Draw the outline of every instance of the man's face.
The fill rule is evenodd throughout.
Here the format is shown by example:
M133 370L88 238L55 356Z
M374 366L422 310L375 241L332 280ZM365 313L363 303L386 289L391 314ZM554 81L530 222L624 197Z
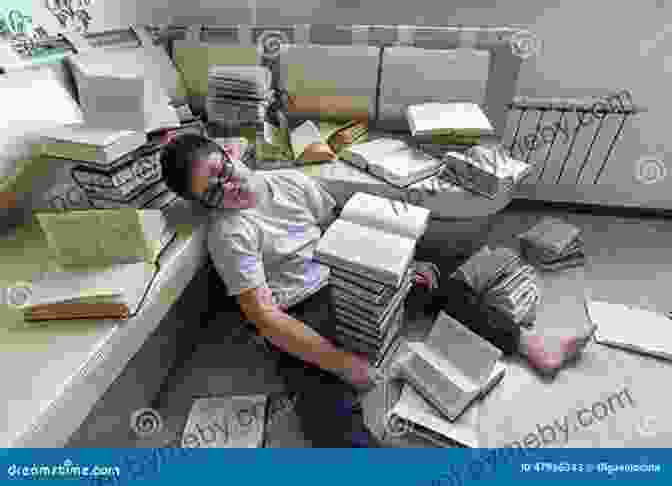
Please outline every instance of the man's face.
M214 197L217 207L228 209L248 209L254 207L258 201L250 179L251 172L243 170L235 164L233 173L224 180L220 178L226 166L226 156L220 152L213 152L206 158L197 160L193 165L192 182L192 191L201 201L212 192L222 192Z

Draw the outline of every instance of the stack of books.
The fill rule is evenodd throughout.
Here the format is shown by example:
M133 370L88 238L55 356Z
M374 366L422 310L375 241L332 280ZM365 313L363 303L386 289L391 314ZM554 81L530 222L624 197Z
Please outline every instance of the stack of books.
M158 210L137 210L128 208L116 210L95 210L37 214L37 218L60 270L47 272L32 282L30 296L22 307L25 321L40 321L65 319L100 318L128 319L139 311L158 271L158 260L162 252L176 236L175 229L169 225L163 213Z
M488 118L478 105L473 103L444 103L430 102L421 104L410 105L406 108L405 113L411 134L420 149L435 157L442 158L447 151L460 151L479 144L483 135L493 135L494 130Z
M267 110L273 100L272 77L271 71L263 66L240 66L214 65L209 68L208 75L208 93L206 99L206 110L208 117L208 121L234 126L252 125L263 128Z
M404 423L407 434L441 447L479 447L477 420L476 412L478 403L503 379L507 367L501 362L502 352L491 344L442 311L425 341L412 342L402 341L390 361L388 374L397 378L394 383L388 382L385 386L402 386L400 396L391 409L387 408L386 420Z
M533 165L513 158L497 145L491 146L474 146L463 153L459 152L448 152L444 154L443 160L445 164L439 176L440 178L477 194L493 199L503 193L512 191L519 182L531 173Z
M103 209L127 207L142 209L164 209L177 201L178 197L165 185L161 177L160 154L161 148L174 136L184 133L204 133L201 121L193 121L183 126L155 134L148 138L142 131L96 128L87 124L67 125L42 131L39 149L41 155L74 162L71 172L72 178L83 191L93 207Z
M580 228L558 218L546 217L532 228L518 236L523 256L540 269L548 271L581 266L585 263L585 257L583 240Z
M346 203L339 218L328 229L320 241L316 250L316 260L330 268L329 282L336 319L336 324L331 337L348 349L366 355L376 365L382 361L403 325L405 298L412 286L413 262L417 241L425 233L429 217L429 210L411 205L395 209L391 200L363 193L356 193Z
M492 311L491 318L504 318L514 323L528 327L533 325L536 314L536 310L541 299L541 284L534 267L524 262L519 254L508 248L500 247L493 250L485 246L460 266L450 278L461 280L469 286L485 308Z

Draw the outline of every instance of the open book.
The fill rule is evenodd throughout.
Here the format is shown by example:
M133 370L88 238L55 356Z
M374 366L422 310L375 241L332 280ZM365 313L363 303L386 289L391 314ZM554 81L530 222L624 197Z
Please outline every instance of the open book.
M345 270L388 285L399 287L413 258L417 241L426 231L430 213L428 209L412 205L402 205L401 209L392 206L394 201L364 193L356 193L346 203L339 217L327 230L317 246L316 257L320 262L328 266L339 267Z
M43 130L39 133L43 138L41 146L41 153L50 156L78 161L85 161L102 164L108 164L137 149L147 142L147 138L144 132L132 130L110 129L92 127L84 124L68 125Z
M397 187L405 187L436 174L443 167L443 162L416 148L411 146L403 140L391 138L381 138L371 141L355 145L341 151L340 158L353 165L376 176Z
M181 436L181 446L188 448L260 448L264 445L267 412L269 396L261 395L241 395L200 398L194 400Z
M478 424L479 407L475 404L471 406L462 414L453 421L449 421L433 406L409 384L404 384L402 390L400 398L391 409L390 416L409 424L410 434L440 447L451 447L456 445L473 448L480 447L477 424ZM481 399L503 376L506 368L503 363L497 362L488 381L492 386L485 388L477 400Z
M317 124L309 120L290 131L281 128L271 127L271 144L263 144L260 148L260 155L261 159L278 160L287 159L305 163L311 163L335 160L346 147L366 140L368 133L368 126L366 122L360 121L337 122L321 121Z
M36 215L40 225L46 236L50 248L54 253L58 264L63 266L72 265L92 265L97 266L144 261L154 263L162 249L175 234L175 230L168 225L164 215L160 210L151 209L141 210L130 208L119 209L75 211L56 213L40 213Z
M596 342L602 344L672 361L672 315L626 305L593 300L585 300L591 321L598 326L595 336Z
M36 321L60 319L107 318L126 319L137 312L152 281L156 272L155 265L145 262L138 262L133 264L122 264L74 270L66 270L48 273L32 284L30 297L23 307L25 321Z
M416 391L449 420L453 421L465 411L471 403L500 380L503 374L493 376L493 371L502 354L500 350L446 314L441 311L426 342L406 342L395 364L401 376L414 387Z

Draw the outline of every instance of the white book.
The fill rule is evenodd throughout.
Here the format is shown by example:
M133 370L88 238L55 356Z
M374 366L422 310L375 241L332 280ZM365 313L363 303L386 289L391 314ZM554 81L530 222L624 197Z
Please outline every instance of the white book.
M425 342L411 342L405 343L395 364L402 377L414 386L417 391L449 420L453 421L458 417L487 389L491 388L493 379L500 380L501 376L492 377L493 371L502 354L500 350L446 314L442 312Z
M156 271L156 266L146 262L129 263L72 270L61 270L47 273L32 284L30 296L22 307L25 314L36 318L29 320L45 320L38 317L53 319L69 318L70 312L83 304L94 305L119 304L125 308L120 316L128 317L138 311ZM42 312L37 312L42 307Z
M586 299L586 305L590 320L598 326L595 335L596 342L672 361L672 319L671 315L626 305Z
M453 421L446 420L437 409L421 395L410 384L404 384L400 397L391 410L391 414L411 424L411 434L417 435L424 439L431 441L440 446L450 445L450 442L456 442L463 446L474 448L479 447L478 426L479 413L480 409L477 402L470 407L461 415ZM498 361L493 369L486 385L476 400L482 399L501 379L506 372L506 365Z
M327 266L339 267L387 285L399 286L413 258L417 241L425 232L429 217L429 210L407 204L407 210L395 214L391 200L361 193L357 193L347 202L339 218L327 230L317 246L316 257Z
M395 186L404 187L436 174L443 165L442 161L412 146L402 140L390 138L380 138L372 141L354 145L342 151L340 157L344 160Z
M146 134L141 131L122 129L114 129L95 127L83 124L68 125L41 130L43 141L41 145L41 153L50 156L74 160L81 160L96 163L109 163L137 149L147 142Z
M49 213L38 213L36 216L56 261L60 265L102 265L122 263L134 263L140 261L155 262L164 246L166 237L175 233L174 228L170 227L162 211L157 209L136 209L135 208L103 209Z
M168 95L155 79L147 77L134 66L121 63L111 65L102 57L87 56L70 58L86 122L92 125L110 128L127 128L149 132L167 128L180 127L180 122L176 110L171 104Z
M263 446L265 438L265 432L268 403L268 395L241 395L218 397L199 398L194 401L182 433L181 442L181 447L188 448L259 448Z
M443 103L432 102L421 104L411 105L406 108L406 116L412 136L439 135L472 135L477 136L494 133L494 129L488 118L478 105L474 103Z

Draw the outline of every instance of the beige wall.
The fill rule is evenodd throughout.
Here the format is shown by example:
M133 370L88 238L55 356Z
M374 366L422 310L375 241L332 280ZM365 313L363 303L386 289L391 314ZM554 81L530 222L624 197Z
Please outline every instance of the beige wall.
M136 2L128 0L96 0L92 10L94 21L93 30L103 30L136 23L154 23L183 22L232 24L254 22L261 24L327 23L456 25L524 25L543 39L543 52L537 57L529 60L523 65L519 85L519 94L545 96L600 95L612 90L629 89L636 103L649 107L649 112L638 116L629 124L601 181L600 188L586 187L571 197L604 198L617 202L672 207L672 142L669 119L672 107L672 5L664 0L640 0L636 2L615 2L608 0L538 0L465 0L457 1L415 0L408 2L384 0L259 0L255 2L202 0L197 3L178 0ZM654 184L639 184L634 176L636 160L648 154L658 155L670 173L666 179Z

